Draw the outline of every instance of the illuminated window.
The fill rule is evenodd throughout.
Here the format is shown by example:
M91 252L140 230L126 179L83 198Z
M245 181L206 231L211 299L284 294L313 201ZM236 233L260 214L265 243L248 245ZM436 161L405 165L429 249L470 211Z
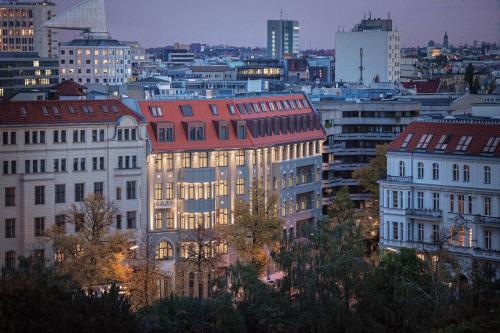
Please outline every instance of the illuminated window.
M204 168L208 167L208 152L200 152L199 154L198 163L200 168Z
M245 194L245 179L243 178L239 178L237 179L236 188L236 193L237 195L241 195Z
M236 162L238 166L242 166L245 165L245 151L243 150L238 150L236 153Z
M33 67L39 67L40 65L39 61L33 61Z
M159 211L159 210L155 212L154 230L161 230L162 228L162 222L163 224L162 215L162 211Z
M156 252L156 256L155 256L157 260L172 260L173 258L173 247L169 242L165 241L161 241L157 248Z
M155 189L154 196L155 200L162 200L163 198L162 184L160 183L156 183L155 185Z

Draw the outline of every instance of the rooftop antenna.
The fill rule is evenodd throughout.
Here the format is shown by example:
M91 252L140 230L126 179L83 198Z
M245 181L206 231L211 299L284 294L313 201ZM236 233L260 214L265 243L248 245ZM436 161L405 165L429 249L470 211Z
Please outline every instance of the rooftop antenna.
M371 11L369 11L369 20L371 20Z
M363 62L363 48L360 48L360 67L359 65L360 75L359 84L362 85L363 85L363 69L364 71Z
M283 9L281 9L280 12L280 21L284 20L283 19Z

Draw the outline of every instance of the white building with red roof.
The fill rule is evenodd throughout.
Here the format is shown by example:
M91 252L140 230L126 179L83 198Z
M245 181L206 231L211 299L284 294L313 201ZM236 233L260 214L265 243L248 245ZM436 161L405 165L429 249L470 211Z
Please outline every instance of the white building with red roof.
M0 103L0 128L2 148L0 152L0 164L2 168L0 179L0 267L14 267L19 256L35 255L42 257L49 263L55 260L53 249L44 239L44 232L57 223L65 223L64 213L74 203L78 204L88 193L102 194L107 200L115 203L119 210L114 226L115 230L132 231L138 243L146 222L146 171L145 167L147 140L146 125L143 118L117 100L58 100L56 101L18 102ZM73 233L76 226L67 224L65 228L67 233Z
M147 159L149 209L148 232L150 241L155 245L157 259L162 260L162 270L173 272L177 258L184 256L190 245L183 237L184 231L194 230L201 224L210 229L218 224L234 224L233 214L235 203L238 199L249 200L248 192L255 180L266 190L277 194L279 205L275 210L286 221L284 233L287 238L300 234L301 226L321 219L321 189L322 145L325 135L319 117L303 94L293 94L225 99L158 101L138 102L142 113L148 122L148 133L152 150ZM190 295L207 294L207 277L194 276L190 281L185 281L184 292ZM234 262L235 258L225 244L221 244L216 248L224 254L224 265ZM203 289L195 288L199 283L203 285Z
M500 279L500 122L492 120L488 121L441 120L429 122L414 122L389 146L387 157L387 179L380 182L380 248L397 250L403 247L414 248L420 256L426 253L432 255L442 249L446 250L457 258L461 264L465 275L477 264L484 269L490 279Z

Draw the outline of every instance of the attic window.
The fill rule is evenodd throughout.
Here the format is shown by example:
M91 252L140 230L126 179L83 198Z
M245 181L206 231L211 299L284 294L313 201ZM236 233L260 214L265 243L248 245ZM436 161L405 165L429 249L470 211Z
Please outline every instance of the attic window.
M258 103L253 103L253 108L256 113L259 113L260 111L260 109Z
M246 103L245 106L246 111L250 114L254 112L252 105L250 103Z
M47 108L44 106L42 106L41 109L44 115L48 115L49 114Z
M422 135L416 147L418 149L426 149L428 146L433 137L433 134L426 134Z
M276 101L277 110L280 111L284 110L283 109L283 106L281 102L282 101Z
M235 115L236 114L234 105L228 104L228 108L229 112L231 115Z
M500 142L500 138L498 137L490 137L486 145L483 149L483 153L494 153L497 147Z
M163 114L161 107L156 106L152 106L148 109L150 109L150 112L153 117L161 117ZM112 106L112 108L114 107L116 106Z
M448 140L449 136L445 134L441 136L438 143L435 148L437 150L445 150L447 148L448 144Z
M184 117L188 117L193 116L192 107L189 105L180 105L180 109L182 114Z
M93 109L91 105L88 105L86 106L89 113L93 113Z
M296 102L298 109L302 109L303 108L302 104L300 100L296 100Z
M411 133L407 135L403 143L402 143L400 148L406 148L408 145L410 141L413 136L413 134Z
M237 104L237 108L240 114L245 114L246 112L245 108L243 104Z
M283 105L285 110L290 110L290 106L288 102L289 101L284 100L286 101L282 101Z
M212 115L218 115L218 113L217 106L215 104L211 104L209 105Z
M297 108L295 104L295 101L294 100L290 100L289 102L291 110L292 109L293 110Z
M58 106L54 106L53 105L52 110L55 115L59 115L60 113L57 107Z
M106 105L101 105L101 107L102 111L107 113L109 111Z
M455 151L459 152L463 152L466 151L469 145L472 140L472 136L462 136L456 148L455 147Z
M111 111L114 113L118 113L118 109L117 109L116 105L112 105L111 107ZM161 109L160 110L161 112Z
M22 116L26 116L27 114L27 112L25 108L23 107L21 107L20 110L20 112Z
M304 108L308 108L309 106L309 105L306 99L303 99L302 102Z
M74 107L70 106L68 106L68 109L70 113L75 113L75 111Z
M87 108L87 106L83 105L82 108L84 113L88 113L89 112Z
M267 108L266 103L262 102L261 101L260 105L262 112L267 112Z
M275 104L271 101L269 102L268 102L270 110L273 111L275 111Z

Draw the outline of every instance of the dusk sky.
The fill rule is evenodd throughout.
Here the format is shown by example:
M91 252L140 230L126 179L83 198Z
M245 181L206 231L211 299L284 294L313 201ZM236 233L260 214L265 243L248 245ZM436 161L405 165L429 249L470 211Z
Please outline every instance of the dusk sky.
M285 18L299 20L301 31L301 49L316 48L334 48L334 33L343 27L348 30L363 17L364 13L372 12L372 17L387 17L389 11L397 29L401 32L402 46L425 46L430 38L441 43L444 32L448 31L450 42L455 45L472 42L473 40L500 41L500 0L254 0L107 0L108 26L113 37L120 40L139 41L146 47L171 45L176 42L190 43L197 42L212 44L226 44L238 46L266 46L266 19L279 18L281 8ZM60 12L79 2L79 0L56 0ZM69 38L68 33L61 33L61 39Z

